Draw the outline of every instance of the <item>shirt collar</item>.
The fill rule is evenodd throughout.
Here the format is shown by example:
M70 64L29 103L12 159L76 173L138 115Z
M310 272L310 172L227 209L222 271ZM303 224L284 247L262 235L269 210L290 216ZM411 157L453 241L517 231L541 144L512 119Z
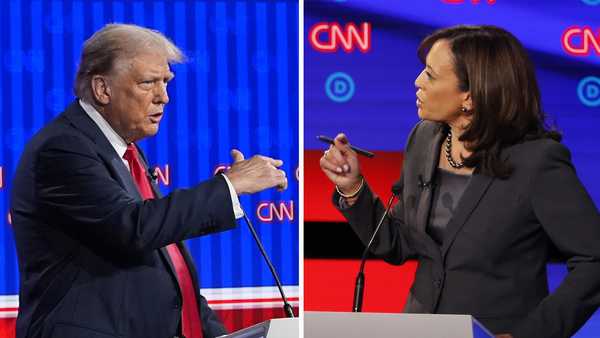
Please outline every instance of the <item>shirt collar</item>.
M121 159L124 155L127 149L127 144L123 138L119 135L116 132L99 112L91 105L80 99L79 102L80 105L87 114L96 124L108 140L118 154Z

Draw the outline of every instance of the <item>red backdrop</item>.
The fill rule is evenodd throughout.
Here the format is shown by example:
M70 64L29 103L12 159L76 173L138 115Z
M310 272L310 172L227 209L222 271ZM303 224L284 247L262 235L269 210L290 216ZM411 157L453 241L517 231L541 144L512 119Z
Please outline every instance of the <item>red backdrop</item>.
M304 307L306 311L351 311L356 274L359 267L359 259L309 259L304 259ZM414 277L417 262L408 262L401 266L394 266L379 260L369 260L366 266L365 288L363 312L402 312L409 289ZM304 173L305 177L304 212L305 222L345 222L344 217L332 206L331 197L334 186L321 171L319 167L319 161L323 151L306 150L304 154ZM373 159L360 158L362 172L377 195L387 200L391 194L390 190L392 185L400 176L403 157L402 152L377 152Z

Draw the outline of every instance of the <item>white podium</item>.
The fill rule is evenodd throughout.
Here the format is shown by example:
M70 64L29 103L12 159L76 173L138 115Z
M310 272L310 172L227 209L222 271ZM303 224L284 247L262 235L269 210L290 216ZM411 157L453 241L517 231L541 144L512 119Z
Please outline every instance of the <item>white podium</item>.
M304 338L329 338L333 337L346 338L429 338L493 338L494 336L475 319L469 315L412 314L368 313L336 312L304 312Z
M299 318L280 318L278 319L271 319L240 330L232 333L231 334L218 337L219 338L299 338Z

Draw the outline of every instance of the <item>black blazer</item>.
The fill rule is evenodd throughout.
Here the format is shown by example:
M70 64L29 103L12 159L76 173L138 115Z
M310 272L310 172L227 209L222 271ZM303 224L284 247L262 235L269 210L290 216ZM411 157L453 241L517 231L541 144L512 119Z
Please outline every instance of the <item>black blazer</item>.
M236 227L228 185L222 177L216 177L190 189L175 190L165 198L143 201L125 165L101 131L76 101L68 109L36 134L26 146L14 178L11 210L19 263L20 281L19 309L16 338L49 338L172 337L179 332L182 300L175 273L164 247L171 243L178 243L188 264L196 290L205 337L214 337L225 333L225 329L198 291L197 277L192 260L181 240Z
M483 175L476 169L447 227L446 236L441 247L425 232L433 194L430 188L421 188L420 177L425 182L431 181L438 165L440 146L446 135L441 124L422 120L412 131L407 144L400 182L402 186L401 198L380 230L371 252L394 264L400 264L410 258L416 258L419 264L404 312L429 313L472 314L494 333L512 333L515 338L551 337L570 337L593 314L600 304L600 216L590 197L576 176L567 147L548 138L525 142L506 148L502 155L516 168L509 179L497 179ZM366 185L354 206L340 209L338 193L332 199L365 245L385 207ZM567 257L568 275L557 290L549 295L546 272L549 253L554 246Z

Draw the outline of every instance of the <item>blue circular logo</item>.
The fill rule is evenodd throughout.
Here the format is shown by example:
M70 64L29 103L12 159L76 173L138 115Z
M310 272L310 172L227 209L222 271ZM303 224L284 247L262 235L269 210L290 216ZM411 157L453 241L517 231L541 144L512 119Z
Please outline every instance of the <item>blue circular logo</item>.
M591 107L596 107L600 106L600 78L593 76L588 76L581 80L578 85L577 89L577 93L580 100L584 105Z
M581 0L586 4L591 6L595 6L600 4L600 0Z
M325 90L328 97L333 101L339 103L347 102L349 100L353 97L355 90L355 85L353 79L347 74L343 72L336 72L328 76L326 80L325 86Z

